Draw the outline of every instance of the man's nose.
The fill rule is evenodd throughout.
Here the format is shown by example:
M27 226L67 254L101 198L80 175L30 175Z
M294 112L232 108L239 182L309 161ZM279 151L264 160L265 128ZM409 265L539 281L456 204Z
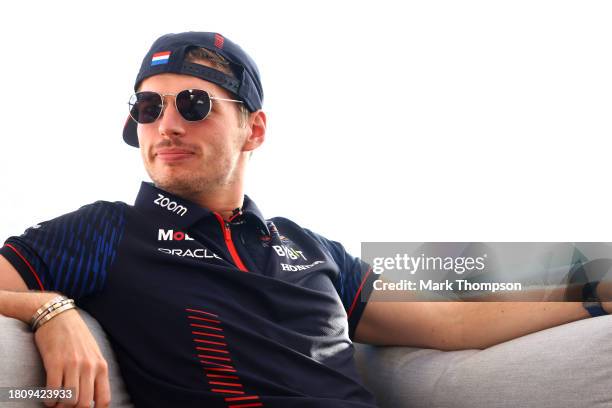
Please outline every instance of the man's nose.
M184 127L185 121L177 110L174 98L174 96L168 95L164 97L164 108L158 120L158 130L160 135L168 137L180 136L184 135L185 131Z

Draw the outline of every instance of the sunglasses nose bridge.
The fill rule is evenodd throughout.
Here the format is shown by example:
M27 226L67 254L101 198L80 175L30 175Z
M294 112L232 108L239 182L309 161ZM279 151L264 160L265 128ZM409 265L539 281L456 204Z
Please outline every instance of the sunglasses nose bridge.
M174 108L177 114L182 117L181 113L179 112L176 100L176 98L178 94L163 94L159 93L160 96L162 104L160 114L159 113L158 119L162 118L168 105L169 105L166 101L166 97L173 97L173 102Z
M160 134L165 135L171 135L178 136L184 134L183 121L184 119L178 109L176 103L176 94L166 94L158 93L161 99L161 108L158 116L155 122ZM169 115L167 109L173 103L173 110ZM167 100L168 97L174 97L174 102Z

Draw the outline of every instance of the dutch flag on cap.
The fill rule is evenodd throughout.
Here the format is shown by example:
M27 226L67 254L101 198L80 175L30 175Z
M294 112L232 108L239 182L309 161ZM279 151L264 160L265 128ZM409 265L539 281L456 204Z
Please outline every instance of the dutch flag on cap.
M151 66L154 66L168 63L171 52L169 51L163 51L165 52L160 52L153 54L151 62Z

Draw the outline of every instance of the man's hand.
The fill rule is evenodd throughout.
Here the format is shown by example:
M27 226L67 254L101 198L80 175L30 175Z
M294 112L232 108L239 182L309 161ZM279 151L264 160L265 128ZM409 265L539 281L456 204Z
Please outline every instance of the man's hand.
M602 281L598 284L597 289L597 294L602 304L603 309L609 314L612 314L612 282L605 280L607 281Z
M72 309L62 313L52 319L37 330L35 334L35 340L44 364L47 375L46 388L73 388L74 392L72 400L59 403L51 402L45 402L45 406L58 408L71 407L91 407L91 401L95 401L95 408L109 407L111 397L108 373L108 366L96 342L89 329L76 310Z

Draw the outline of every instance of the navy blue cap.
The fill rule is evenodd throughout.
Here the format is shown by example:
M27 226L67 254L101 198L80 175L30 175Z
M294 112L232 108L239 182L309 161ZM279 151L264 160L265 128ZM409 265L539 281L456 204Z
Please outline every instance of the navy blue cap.
M243 101L251 113L262 108L263 98L263 91L257 66L250 56L239 46L220 34L208 32L186 32L176 34L172 33L164 35L156 40L144 58L133 89L136 91L144 79L162 73L174 73L194 76L216 84L234 94L239 99ZM230 62L230 68L234 74L234 77L210 67L184 60L188 52L192 48L204 48L215 52L222 56ZM123 132L123 140L131 146L138 147L137 126L136 122L128 115Z

